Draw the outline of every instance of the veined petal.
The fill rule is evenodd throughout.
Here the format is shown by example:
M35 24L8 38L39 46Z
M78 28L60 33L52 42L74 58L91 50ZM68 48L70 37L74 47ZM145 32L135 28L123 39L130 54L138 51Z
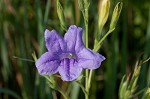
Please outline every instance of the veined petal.
M102 61L105 60L105 59L106 58L98 53L92 51L92 50L85 48L84 48L77 54L78 58L78 65L85 69L96 69L100 67Z
M38 70L39 74L44 75L48 75L56 73L58 70L59 65L60 67L60 63L59 56L53 53L51 53L47 52L43 54L36 62L37 63L35 63Z
M84 48L84 44L82 38L82 28L78 27L74 26L76 25L71 25L73 26L70 26L67 32L64 37L64 39L67 44L67 50L69 51L78 53L80 50Z
M77 65L74 59L70 59L66 58L65 59L61 61L61 65L60 65L58 70L61 76L64 81L72 81L76 79L81 73L82 72L82 68L77 66Z
M48 51L53 53L54 52L61 52L66 50L66 44L62 36L58 34L55 30L49 31L47 28L45 31L45 38L46 46L48 50Z

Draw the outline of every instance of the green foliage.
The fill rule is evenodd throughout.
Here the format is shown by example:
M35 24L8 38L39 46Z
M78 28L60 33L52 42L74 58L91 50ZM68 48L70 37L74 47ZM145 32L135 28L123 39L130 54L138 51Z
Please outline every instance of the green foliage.
M127 99L132 98L133 95L136 90L137 86L137 83L139 76L141 68L141 63L139 63L138 60L135 66L134 71L132 75L131 74L129 75L125 75L122 79L119 90L119 99ZM125 81L125 77L127 77L126 79Z
M147 88L147 89L142 98L143 99L149 99L150 97L150 88Z
M57 0L57 11L58 17L60 21L61 27L62 29L67 30L65 21L63 9L59 1L60 0Z
M103 18L103 25L100 34L97 35L98 31L100 31L98 23L99 22L99 18L104 8L100 8L101 3L97 0L58 0L61 2L59 3L55 0L0 0L0 64L1 62L0 71L0 99L55 99L56 95L57 97L62 98L64 97L57 93L59 92L66 95L63 96L71 96L72 99L83 99L86 92L83 87L85 87L83 81L79 80L75 82L64 82L58 79L57 75L54 76L57 81L58 87L54 87L55 80L51 81L50 86L53 86L53 89L49 88L46 79L38 74L35 66L34 61L45 51L44 36L44 31L46 28L51 29L55 29L63 34L65 29L67 28L67 25L75 24L83 28L84 32L85 38L88 38L88 42L87 46L95 51L99 51L106 57L106 61L103 63L99 69L88 73L93 78L87 81L92 83L88 86L90 86L89 97L91 99L116 99L123 96L135 97L141 99L148 99L149 95L150 77L150 67L149 60L139 68L138 65L136 68L132 67L134 62L137 60L137 56L142 53L143 57L142 58L144 61L150 57L150 27L150 1L146 0L142 1L138 0L127 1L123 1L123 9L122 7L122 3L120 3L115 7L118 1L114 0L111 0L109 9L108 13L108 5L106 8L105 21ZM126 72L130 74L133 68L134 68L134 72L129 76L123 76ZM35 53L32 58L32 53L35 51ZM118 88L118 84L120 84L120 89ZM93 40L98 37L97 41ZM85 35L87 31L89 35ZM86 76L81 77L86 79ZM83 88L84 92L81 92ZM113 11L114 7L116 9ZM117 20L119 22L116 24ZM111 34L112 30L114 32ZM120 82L121 78L123 80ZM120 18L118 19L119 14ZM122 10L120 14L121 8ZM49 80L49 76L47 79ZM83 15L82 17L81 12Z

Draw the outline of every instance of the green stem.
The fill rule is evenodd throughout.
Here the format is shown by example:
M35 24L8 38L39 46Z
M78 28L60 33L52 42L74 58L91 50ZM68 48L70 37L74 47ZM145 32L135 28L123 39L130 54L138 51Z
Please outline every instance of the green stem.
M88 10L86 8L85 12L85 16L86 16L85 22L86 34L86 48L88 48ZM85 89L86 89L87 94L85 94L86 96L85 95L86 99L88 99L89 90L88 87L88 75L89 77L88 73L89 73L88 69L85 70L86 74L85 73L86 77L85 84L86 85Z
M85 99L88 99L89 92L88 81L88 72L89 72L87 68L85 71L86 75L85 73L86 77L85 82L85 89L87 94L85 94Z
M88 9L85 9L85 22L86 34L86 48L88 48Z
M96 53L99 49L101 44L109 34L115 30L115 28L114 28L110 30L109 30L104 36L97 44L93 50L94 51L96 51Z
M102 33L102 30L103 26L101 25L99 26L98 27L98 31L96 37L97 41L99 41Z
M85 13L84 18L85 25L86 33L86 48L88 48L88 0L84 0L86 1L84 2L86 7L85 8L85 12L84 15ZM86 95L85 93L85 99L88 99L89 91L88 83L88 79L89 73L88 75L89 72L86 68L85 73L86 73L85 76L86 74L85 85L85 89L87 93Z
M90 70L88 82L88 89L90 89L91 84L91 80L93 72L93 70Z
M85 43L87 49L88 47L88 12L89 4L88 0L82 0L84 1L80 0L79 1L79 5L81 8L82 13L84 18L85 28L85 33L86 37L85 38ZM86 75L85 80L85 90L87 94L85 94L85 99L88 99L89 92L88 81L89 72L87 68L85 71L85 77Z
M110 30L105 34L107 35L103 35L105 36L97 43L95 48L92 50L97 51L98 51L100 47L99 45L103 42L106 37L113 31L115 30L113 29L111 30ZM89 90L91 86L91 80L93 72L93 70L90 70L88 81L87 86L87 91L86 89L87 93L89 93ZM88 99L87 97L86 99Z
M84 86L78 81L75 82L81 87L81 88L84 93L84 94L88 94L87 93Z
M88 48L88 24L86 24L86 48Z
M49 84L48 82L50 88L51 88L58 91L64 98L65 99L70 99L68 97L62 90L58 85L53 76L47 77L49 76L43 76L48 80Z
M148 87L144 88L138 92L131 96L129 97L131 98L137 96L143 92L147 89L147 88Z
M69 99L66 95L62 90L58 89L57 91L59 91L64 98L65 99Z

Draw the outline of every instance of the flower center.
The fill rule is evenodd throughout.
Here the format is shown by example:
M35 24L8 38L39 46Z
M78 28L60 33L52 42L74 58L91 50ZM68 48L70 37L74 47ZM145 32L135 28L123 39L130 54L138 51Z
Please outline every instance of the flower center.
M65 58L72 59L77 59L77 56L73 53L63 53L63 55L62 53L60 58L61 60Z
M71 59L72 58L76 58L76 56L74 54L70 53L67 55L67 58Z

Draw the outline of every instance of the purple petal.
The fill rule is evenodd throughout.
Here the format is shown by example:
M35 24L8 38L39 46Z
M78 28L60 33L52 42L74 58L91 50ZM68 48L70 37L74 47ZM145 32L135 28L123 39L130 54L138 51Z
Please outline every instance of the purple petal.
M58 70L59 65L60 67L60 61L58 55L47 52L43 54L36 62L37 63L35 63L38 70L39 74L43 75L47 75L56 73Z
M68 51L74 52L78 52L77 53L82 49L84 48L84 44L82 38L82 28L78 27L74 26L76 25L71 25L73 26L70 26L67 32L64 37L65 40L67 44L67 47Z
M85 69L96 69L100 67L102 61L105 60L105 57L101 55L98 53L92 51L92 50L85 48L83 49L77 54L78 58L78 65Z
M45 38L46 46L48 50L48 51L53 53L54 52L61 52L66 50L66 44L62 36L58 34L55 30L49 31L47 28L45 31Z
M81 73L82 72L82 68L78 67L74 59L69 59L67 58L63 60L62 59L61 64L58 70L61 76L64 81L72 81L76 79Z

